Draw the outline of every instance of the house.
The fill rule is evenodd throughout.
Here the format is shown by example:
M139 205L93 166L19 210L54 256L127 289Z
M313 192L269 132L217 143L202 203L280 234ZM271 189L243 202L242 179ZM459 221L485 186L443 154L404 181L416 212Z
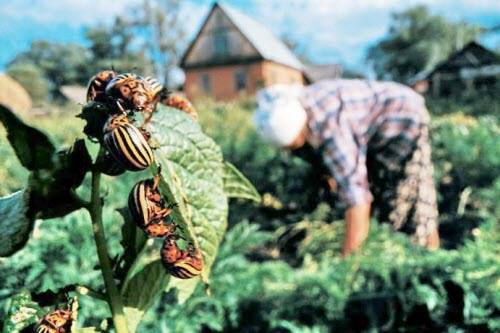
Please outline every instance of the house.
M69 101L73 102L73 103L82 105L86 103L87 87L82 86L78 85L65 85L60 87L60 93Z
M237 10L224 4L215 3L207 16L198 33L185 52L181 59L180 67L185 71L185 79L184 90L187 96L191 98L202 95L208 95L220 100L228 100L244 94L253 94L261 87L279 83L288 84L304 84L307 79L305 72L305 67L292 51L278 38L260 23Z
M415 76L411 85L420 92L424 92L427 90L434 96L463 95L464 93L469 93L480 90L484 90L495 89L500 79L500 56L494 52L475 42L470 42L462 49L452 54L445 60L430 70L420 73Z
M305 67L305 72L306 78L308 82L314 82L326 79L331 79L338 78L342 77L343 71L343 67L339 64L306 64Z

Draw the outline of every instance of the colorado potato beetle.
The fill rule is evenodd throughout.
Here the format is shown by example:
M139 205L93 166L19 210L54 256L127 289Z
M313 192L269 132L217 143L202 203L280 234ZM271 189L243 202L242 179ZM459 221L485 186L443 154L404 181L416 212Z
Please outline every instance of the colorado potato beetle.
M70 333L70 328L72 316L72 312L69 310L56 310L44 316L38 325L37 324L36 333Z
M159 177L157 176L153 179L140 181L134 185L129 195L128 202L129 209L135 222L141 228L149 235L153 237L168 237L174 234L177 226L172 222L167 222L166 219L175 205L166 205L158 190L158 185Z
M200 251L196 250L192 247L186 250L182 250L178 247L174 236L170 237L166 237L163 244L161 255L163 265L172 276L182 279L188 279L200 275L203 270L203 260Z
M186 113L192 117L195 121L199 118L197 112L190 101L187 98L180 95L168 95L168 96L162 99L161 102L163 104L170 107L176 108Z
M145 77L144 80L149 86L149 92L155 99L160 96L160 92L161 94L165 90L163 86L156 78L151 77L147 76L149 77Z
M154 158L153 153L143 133L138 128L131 124L125 115L115 115L110 118L104 127L104 145L114 158L127 170L136 171L142 170L152 165Z
M92 101L105 102L105 97L104 95L106 87L110 81L118 75L114 70L103 70L91 78L88 85L86 98L87 102Z
M150 113L154 112L155 102L155 97L152 93L149 83L137 75L130 73L125 73L117 76L112 80L109 83L106 88L106 93L111 100L113 105L117 107L120 112L125 113L126 110L139 111L144 111Z

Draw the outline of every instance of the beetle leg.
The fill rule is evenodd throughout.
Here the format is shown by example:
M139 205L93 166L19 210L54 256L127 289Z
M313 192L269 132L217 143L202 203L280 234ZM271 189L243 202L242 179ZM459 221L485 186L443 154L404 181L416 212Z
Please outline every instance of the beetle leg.
M122 106L120 102L117 100L116 103L120 112L125 115L126 115L126 111L125 110Z
M145 114L143 123L141 127L147 125L152 119L152 110L151 112L148 108L147 111L145 108Z
M163 208L153 213L160 218L163 218L167 216L171 213L172 210L168 208Z
M161 164L158 164L157 173L154 177L153 188L153 190L157 189L159 184L161 172Z

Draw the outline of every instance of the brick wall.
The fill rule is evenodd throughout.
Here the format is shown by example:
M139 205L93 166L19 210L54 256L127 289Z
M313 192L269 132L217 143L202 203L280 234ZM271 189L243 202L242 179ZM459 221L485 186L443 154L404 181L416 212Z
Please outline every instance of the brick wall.
M301 72L291 68L268 61L265 61L247 65L232 65L198 69L190 69L186 71L186 77L184 89L187 96L191 99L200 96L207 95L219 100L230 100L244 94L248 94L253 95L260 87L278 83L303 83L303 76ZM246 88L238 90L237 85L238 76L240 79L244 78Z
M262 65L264 84L267 86L274 84L304 84L304 78L302 72L292 68L283 65L268 61L264 61Z

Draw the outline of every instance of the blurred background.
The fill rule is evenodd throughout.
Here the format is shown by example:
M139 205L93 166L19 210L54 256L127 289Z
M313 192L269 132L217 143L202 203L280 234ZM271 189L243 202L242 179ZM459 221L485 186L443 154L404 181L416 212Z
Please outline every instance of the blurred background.
M87 82L96 72L107 68L155 76L172 90L184 93L195 103L203 129L221 145L225 158L235 164L255 185L265 200L259 206L233 200L230 205L230 226L213 270L210 298L200 289L185 304L175 304L173 295L167 292L144 319L140 332L163 332L234 331L253 332L406 331L491 332L500 330L500 253L499 249L500 187L500 2L491 0L393 1L368 0L352 1L303 0L283 1L248 0L219 2L196 0L135 0L123 1L17 0L1 2L0 12L0 101L14 109L24 120L45 130L57 144L69 145L75 137L82 137L83 122L75 117L84 102ZM405 236L392 232L387 225L373 221L368 241L358 255L342 261L340 256L343 228L337 199L324 188L307 162L261 143L250 123L256 89L276 83L308 83L334 78L359 78L393 80L409 85L425 96L432 116L432 140L443 249L432 253L412 245ZM12 257L0 259L0 318L5 314L8 298L22 290L43 291L78 282L98 289L102 284L87 214L79 211L63 218L37 223L29 244ZM126 204L123 195L139 177L129 173L118 178L106 178L108 197L105 219L113 253L120 253L121 222L115 209ZM28 179L6 139L4 128L0 128L0 196L22 188ZM81 297L81 326L100 326L102 318L110 316L105 303Z

